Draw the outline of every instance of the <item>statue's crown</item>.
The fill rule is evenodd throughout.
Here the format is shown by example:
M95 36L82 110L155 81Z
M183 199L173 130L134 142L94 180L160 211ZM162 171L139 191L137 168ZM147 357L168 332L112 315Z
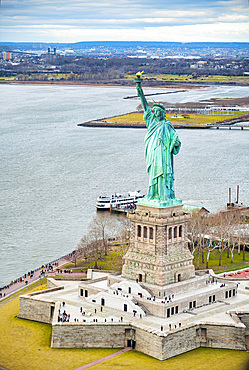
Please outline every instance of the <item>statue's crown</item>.
M152 108L157 108L162 109L165 113L166 110L163 104L154 102Z

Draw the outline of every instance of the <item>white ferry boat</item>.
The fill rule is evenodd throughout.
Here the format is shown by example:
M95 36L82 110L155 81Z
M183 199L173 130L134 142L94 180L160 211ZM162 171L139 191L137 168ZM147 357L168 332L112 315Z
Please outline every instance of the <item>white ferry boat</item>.
M130 209L135 208L135 206L139 198L143 198L145 196L141 194L140 195L140 191L130 192L128 194L124 195L117 193L114 194L109 197L107 196L99 196L96 203L96 207L98 211L101 210L109 210L109 211L117 209L124 210L124 211Z

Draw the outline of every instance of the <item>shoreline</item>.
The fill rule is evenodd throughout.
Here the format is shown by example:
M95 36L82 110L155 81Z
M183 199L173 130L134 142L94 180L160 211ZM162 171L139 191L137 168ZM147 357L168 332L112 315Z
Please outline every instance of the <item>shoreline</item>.
M117 87L121 88L134 87L134 82L131 80L111 81L92 82L76 81L40 81L29 81L7 80L0 80L0 84L33 85L49 85L72 86L84 86L107 87ZM249 83L228 82L216 81L212 82L202 81L187 82L179 81L144 81L144 87L147 88L159 89L170 88L196 89L207 88L215 86L249 86Z
M135 88L135 84L131 82L127 84L117 84L110 82L105 83L103 82L99 83L75 81L14 81L16 80L10 81L4 81L0 80L0 84L7 85L35 85L39 86L40 85L45 86L43 85L49 86L49 85L53 86L86 87L100 87L119 88L123 89L128 88ZM174 84L170 82L164 85L152 86L148 85L144 87L147 89L156 89L160 90L169 89L196 90L207 89L214 87L213 85L205 85L207 86L202 85ZM128 97L124 97L124 99L130 99L129 95ZM159 94L161 93L156 93Z
M24 288L28 285L30 285L40 280L41 278L46 277L53 276L54 270L60 268L70 261L70 257L71 257L73 252L71 252L66 255L60 257L48 263L45 263L41 266L27 272L5 285L0 288L0 302L7 298L13 294ZM82 273L77 272L77 275L80 275ZM83 272L82 275L86 275ZM73 276L73 274L69 274ZM52 268L51 270L50 265Z
M146 123L144 122L117 123L113 122L108 122L108 120L117 117L115 116L111 117L106 117L101 119L95 120L90 121L77 124L77 126L85 127L106 128L137 128L146 129ZM242 116L234 118L228 119L211 124L199 125L173 124L174 128L179 129L207 129L221 127L228 127L226 126L232 127L237 123L242 122L249 122L249 114L247 114ZM122 115L117 116L122 118ZM136 112L129 112L132 113L138 113ZM240 126L237 127L240 128Z

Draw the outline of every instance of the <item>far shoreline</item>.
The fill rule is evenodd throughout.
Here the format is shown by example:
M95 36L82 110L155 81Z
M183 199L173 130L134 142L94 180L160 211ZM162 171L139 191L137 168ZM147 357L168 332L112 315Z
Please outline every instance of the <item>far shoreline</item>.
M91 83L71 81L0 81L0 85L41 85L62 86L79 87L83 86L92 87L100 87L121 88L135 88L135 83L126 84L104 83ZM174 84L164 84L166 85L152 86L145 86L145 89L184 89L193 90L206 89L216 87L213 85L205 85L207 86L202 85Z
M124 88L131 87L135 87L134 81L129 80L124 80L121 82L107 81L109 82L94 82L72 81L59 81L61 80L53 81L29 81L7 80L0 80L0 84L20 85L47 85L70 86L83 86L106 87ZM202 89L211 88L217 86L249 86L249 83L225 82L218 81L211 82L213 83L202 81L187 82L177 81L157 81L157 84L148 84L146 81L144 84L144 88L155 89L175 88L196 89Z
M29 81L7 80L0 80L0 84L5 85L30 85L45 86L92 87L128 88L135 88L134 82L130 80L123 80L121 83L108 81L99 83L97 82L69 81L65 80L61 81L60 80L54 81ZM180 89L185 89L185 91L194 90L214 89L219 86L249 86L247 83L225 82L212 82L214 83L199 81L192 82L164 81L157 81L156 85L143 84L145 89L162 90L169 89L181 91ZM146 128L145 122L116 123L108 122L108 119L116 118L118 116L113 116L76 124L78 126L100 128ZM207 129L219 126L230 126L241 121L249 122L249 114L239 118L232 118L228 120L218 122L213 124L196 125L174 124L173 126L177 129ZM128 96L123 99L133 98L136 96ZM246 98L237 98L241 100ZM158 95L159 93L150 95ZM241 106L244 104L238 104ZM129 113L135 113L134 111Z

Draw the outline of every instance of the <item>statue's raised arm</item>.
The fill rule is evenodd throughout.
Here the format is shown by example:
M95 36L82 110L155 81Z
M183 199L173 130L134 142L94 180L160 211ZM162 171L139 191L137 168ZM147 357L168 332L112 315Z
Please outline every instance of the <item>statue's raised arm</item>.
M136 75L136 80L135 78L137 93L138 97L140 97L142 107L145 113L148 108L148 103L146 99L142 88L141 85L142 80L141 77L144 71L140 72L139 71Z

